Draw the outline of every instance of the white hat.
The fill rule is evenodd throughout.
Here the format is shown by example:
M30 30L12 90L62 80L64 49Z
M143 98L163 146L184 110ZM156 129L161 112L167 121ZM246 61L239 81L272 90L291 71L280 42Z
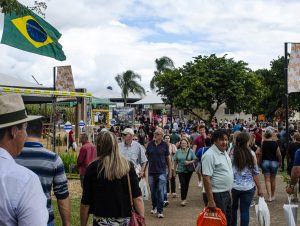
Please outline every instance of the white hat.
M11 94L0 95L0 128L4 128L23 123L25 122L34 120L43 117L41 116L31 116L27 115L24 104L23 100L20 94L11 93Z
M122 133L123 134L127 134L134 135L134 133L133 129L129 128L125 128Z

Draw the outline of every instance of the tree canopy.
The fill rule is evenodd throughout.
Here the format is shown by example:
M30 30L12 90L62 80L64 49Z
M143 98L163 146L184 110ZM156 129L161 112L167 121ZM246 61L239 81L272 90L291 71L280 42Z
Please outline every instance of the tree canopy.
M115 79L122 91L122 96L124 99L124 106L128 105L127 104L127 100L129 93L132 93L141 95L145 95L145 89L140 85L136 79L141 80L141 76L131 70L126 70L128 71L124 72L123 73L116 76Z
M196 56L193 61L187 63L180 68L172 70L164 71L160 72L155 75L155 79L158 93L165 97L166 103L170 103L179 108L184 109L195 116L206 121L197 111L197 109L205 109L209 117L209 121L213 118L216 112L222 104L226 104L229 109L235 112L239 112L243 111L251 113L256 107L258 102L257 100L262 97L263 93L262 88L262 82L256 74L247 67L247 63L240 61L235 61L231 58L227 58L227 56L218 57L214 54L207 56Z
M16 0L0 0L0 11L2 8L2 13L9 13L13 11L16 11L17 15L18 14L22 13L23 8L20 3ZM44 1L39 1L35 0L33 6L27 7L29 9L36 12L41 15L44 16L45 16L44 10L48 7Z

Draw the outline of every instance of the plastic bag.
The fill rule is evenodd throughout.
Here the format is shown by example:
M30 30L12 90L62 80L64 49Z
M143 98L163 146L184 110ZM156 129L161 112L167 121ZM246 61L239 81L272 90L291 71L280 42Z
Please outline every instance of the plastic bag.
M145 178L142 178L139 183L139 186L141 190L142 194L143 200L148 200L149 198L149 194L146 181Z
M283 206L285 218L286 220L287 226L296 226L297 219L297 215L298 205L294 204L291 204L291 196L288 196L288 204L284 204Z
M73 149L76 149L77 147L77 146L76 142L73 142L72 145Z
M261 226L270 226L270 215L269 210L267 204L264 199L263 197L259 197L259 200L257 205L255 205L255 209L256 215L258 221L258 225Z
M216 208L215 212L213 212L207 208L204 208L197 218L197 226L225 226L227 225L227 221L225 216L223 212L218 208Z

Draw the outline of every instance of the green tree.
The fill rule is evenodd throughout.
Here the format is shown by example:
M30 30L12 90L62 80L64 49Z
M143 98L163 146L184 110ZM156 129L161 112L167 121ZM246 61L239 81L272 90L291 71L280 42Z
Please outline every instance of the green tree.
M2 7L2 13L9 13L13 11L16 11L18 15L22 13L22 8L20 3L16 0L0 0L0 12ZM44 11L47 7L46 3L42 1L34 1L34 5L27 8L34 11L43 16L45 16Z
M259 114L265 114L268 118L272 118L276 117L277 119L281 120L285 119L285 85L284 64L285 58L282 56L276 59L271 61L270 64L271 67L270 70L266 69L258 69L255 73L263 79L263 86L264 94L262 98L259 102L259 105L256 112ZM289 93L289 114L291 118L294 114L294 110L300 110L300 93Z
M256 107L257 100L262 94L262 84L256 74L250 70L245 62L241 61L236 62L231 58L226 58L226 55L218 57L214 54L207 56L201 56L195 57L194 61L186 63L183 67L175 70L161 73L157 75L156 81L158 89L158 93L166 97L167 100L172 99L174 106L186 110L193 115L203 120L207 121L197 113L196 109L204 109L208 113L208 122L213 118L216 112L222 104L226 104L232 111L238 112L242 111L249 112Z
M128 105L127 104L127 100L129 93L131 93L141 95L145 95L145 89L135 80L137 79L141 80L141 76L131 70L126 70L128 71L124 72L123 73L116 76L115 79L122 91L122 96L124 99L124 106Z
M171 70L171 71L175 69L174 63L172 59L166 56L164 56L160 58L155 60L156 67L156 71L154 71L154 76L150 82L150 87L153 91L155 89L156 85L156 77L160 74L169 70Z

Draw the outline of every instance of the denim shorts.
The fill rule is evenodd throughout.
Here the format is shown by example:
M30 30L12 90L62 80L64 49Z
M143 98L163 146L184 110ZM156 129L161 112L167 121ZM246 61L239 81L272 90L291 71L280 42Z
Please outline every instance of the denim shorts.
M264 160L263 159L261 167L262 169L263 174L265 174L276 175L278 170L279 164L279 162L278 161Z

